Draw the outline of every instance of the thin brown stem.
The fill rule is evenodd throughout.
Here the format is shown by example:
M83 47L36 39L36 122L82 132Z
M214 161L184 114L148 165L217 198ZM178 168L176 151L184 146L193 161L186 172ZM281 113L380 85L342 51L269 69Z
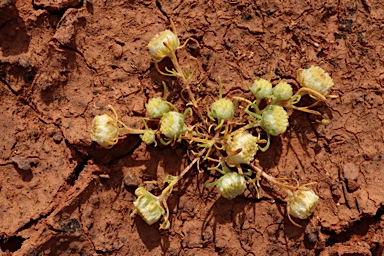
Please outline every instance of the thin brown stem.
M165 43L164 43L166 47L170 50L171 54L171 58L170 58L173 64L175 69L179 75L178 77L180 78L184 89L187 91L189 98L190 99L194 110L205 125L208 126L208 124L206 120L201 113L199 107L197 106L197 102L193 93L192 92L190 85L190 78L188 78L178 62L177 57L174 51Z
M125 123L120 120L119 119L117 113L114 108L110 105L107 106L113 111L114 115L115 116L109 116L112 118L117 122L123 126L123 128L120 128L120 131L124 132L126 134L144 134L145 130L139 129L129 128L129 127L125 125Z
M321 113L317 111L309 109L306 107L297 107L293 105L289 106L287 106L287 107L298 110L304 112L316 115L321 115Z
M320 93L310 88L302 87L297 91L295 95L299 95L302 96L306 94L308 94L313 98L319 101L326 101L326 97Z
M204 153L205 153L206 149L202 149L193 161L174 179L172 181L162 192L160 196L158 197L160 201L161 200L166 200L169 195L170 195L169 191L176 185L179 180L183 178L183 177L193 166L200 158Z
M252 164L249 165L261 176L265 178L271 183L278 186L283 189L286 193L290 195L289 191L288 193L287 190L294 191L298 188L293 186L292 186L278 182L279 181L275 178L266 173L259 168Z

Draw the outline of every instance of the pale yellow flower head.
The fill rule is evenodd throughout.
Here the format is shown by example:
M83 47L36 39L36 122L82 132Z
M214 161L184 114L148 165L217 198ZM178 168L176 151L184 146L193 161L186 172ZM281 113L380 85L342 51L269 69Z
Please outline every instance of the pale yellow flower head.
M281 80L272 90L277 102L289 100L292 97L293 93L292 86L286 82Z
M263 110L262 115L261 126L265 131L271 135L276 136L280 135L286 131L289 124L288 119L288 115L284 108L280 106L276 105L269 105Z
M246 186L245 178L241 175L235 172L229 172L224 175L218 180L217 185L216 185L220 193L223 197L228 199L230 200L244 193Z
M265 79L259 78L260 79L256 79L250 89L253 94L256 98L261 99L269 97L272 95L272 83L269 81Z
M175 111L172 111L165 113L162 117L160 121L160 132L167 137L167 138L172 139L179 137L179 136L187 131L187 128L184 121L185 119L184 115Z
M169 112L169 105L163 98L159 97L155 98L151 98L145 106L147 110L150 117L153 118L161 118L165 113Z
M144 143L147 143L145 144L149 145L153 143L155 143L155 147L157 143L156 142L155 132L152 130L147 129L141 136L140 134L140 137Z
M234 117L235 107L234 103L230 100L229 99L221 98L213 103L211 106L211 112L214 117L220 120L226 120L230 119Z
M316 207L319 197L320 196L317 196L313 190L309 189L300 189L296 191L295 191L292 197L288 199L287 198L288 206L288 213L293 216L300 219L307 219L314 211Z
M137 200L133 203L137 211L147 224L151 225L158 221L164 213L165 212L163 208L161 207L160 203L155 196L154 196L143 188L139 187L134 193L138 196Z
M94 117L92 124L91 139L96 142L100 145L105 148L110 148L115 145L118 141L119 129L116 120L110 116L106 114L102 114L104 115L99 115Z
M163 58L172 56L171 49L174 53L180 45L180 42L176 34L169 30L166 30L159 33L149 42L148 47L149 48L152 59L156 62L160 62ZM164 43L165 43L171 48L166 47Z
M297 74L297 79L303 88L304 87L309 88L325 96L326 95L328 94L329 90L334 84L334 83L330 75L321 68L317 66L311 66L310 68L306 69L300 69Z
M227 147L227 153L229 153L228 160L230 163L237 164L249 164L254 158L257 152L258 148L257 142L257 138L248 132L244 131L245 132L240 132L235 135L230 142ZM231 156L231 152L235 152L240 149L241 149L240 153Z

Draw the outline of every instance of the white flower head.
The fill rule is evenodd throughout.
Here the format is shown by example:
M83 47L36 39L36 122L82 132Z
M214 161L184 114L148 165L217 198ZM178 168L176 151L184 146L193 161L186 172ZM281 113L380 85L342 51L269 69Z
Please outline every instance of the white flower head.
M315 193L312 189L300 189L296 191L295 191L292 197L286 199L287 203L288 214L300 219L307 219L314 211L318 202L319 197Z
M220 193L223 197L228 199L230 200L244 193L246 186L245 178L241 175L235 172L229 172L219 178L216 185Z
M304 87L309 88L323 95L324 96L328 94L329 90L334 84L334 83L330 75L321 68L317 66L311 66L310 68L306 69L300 69L297 74L297 79L303 88Z
M184 115L175 111L172 111L165 113L162 117L160 121L160 132L167 137L167 138L172 139L179 137L179 136L187 131L187 128L184 121L185 119Z
M278 84L272 89L274 95L277 102L288 100L292 97L293 93L292 86L286 82L281 80L280 80Z
M161 205L160 199L149 192L143 187L136 188L135 195L138 197L134 203L135 209L131 214L133 217L137 212L141 216L144 221L149 225L151 225L158 221L163 215L164 220L160 227L162 229L168 229L170 224L168 218L168 214Z
M148 47L149 48L152 59L156 62L160 62L163 58L172 56L171 49L174 53L180 45L180 42L176 34L169 30L166 30L159 33L149 42ZM165 42L170 48L170 49L164 44Z
M221 98L213 103L211 106L211 115L219 120L227 120L233 118L235 110L235 106L233 102L231 100L223 98Z
M259 78L260 79L256 79L250 89L253 94L257 99L261 99L266 98L272 95L272 83L269 81L265 79Z
M155 97L157 98L151 98L145 106L147 110L150 117L153 118L161 118L163 115L164 114L170 111L169 104L164 99L160 97Z
M148 129L144 131L144 134L140 135L140 137L144 143L147 143L145 144L149 145L153 143L155 143L155 147L157 143L156 142L155 135L155 131Z
M289 124L288 119L288 115L284 108L280 106L274 105L269 105L263 110L262 115L261 126L265 131L271 135L276 136L277 136L285 132Z
M236 134L228 144L226 151L227 151L228 156L228 160L230 163L237 164L249 164L254 158L257 152L258 148L257 141L257 137L253 136L253 135L246 131L244 131ZM238 153L232 156L232 153L238 151L240 148L242 150Z
M118 142L119 128L116 120L110 116L106 114L102 114L104 115L99 115L94 117L92 124L91 139L96 142L100 145L105 148L110 148Z

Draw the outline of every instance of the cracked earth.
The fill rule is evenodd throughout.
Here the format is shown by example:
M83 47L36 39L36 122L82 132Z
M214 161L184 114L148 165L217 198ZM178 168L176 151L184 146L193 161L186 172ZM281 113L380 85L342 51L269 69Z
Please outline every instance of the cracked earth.
M383 24L384 4L375 0L317 1L180 1L144 0L140 1L22 0L0 0L0 110L3 115L0 122L0 218L0 255L315 255L382 255L384 248L383 130L384 36ZM257 77L288 80L297 91L296 69L317 65L329 72L335 83L333 93L339 97L317 107L321 117L295 112L291 113L289 129L284 135L273 139L269 151L258 154L259 164L273 176L295 177L303 182L317 181L314 189L320 197L319 205L310 220L299 221L300 229L287 220L283 199L275 199L267 183L262 186L260 200L248 191L242 196L230 201L220 197L215 190L202 187L209 175L194 170L178 185L169 200L172 224L170 230L160 232L157 225L149 226L138 217L130 218L135 198L134 189L148 181L161 180L168 174L176 174L190 162L184 146L156 148L143 144L137 136L128 136L111 150L101 149L91 142L89 132L93 116L105 113L108 104L112 104L123 121L132 127L142 127L141 116L145 116L144 104L149 98L161 95L163 79L170 86L169 99L178 106L184 106L175 80L158 74L152 64L146 46L155 34L169 27L171 18L175 23L181 40L192 39L179 54L180 61L193 67L194 63L188 56L193 55L200 62L193 90L203 104L208 106L217 93L216 77L221 76L225 96L251 96L247 86ZM320 125L323 118L330 119L329 126ZM160 189L155 183L150 189L155 192ZM166 60L162 67L171 65Z

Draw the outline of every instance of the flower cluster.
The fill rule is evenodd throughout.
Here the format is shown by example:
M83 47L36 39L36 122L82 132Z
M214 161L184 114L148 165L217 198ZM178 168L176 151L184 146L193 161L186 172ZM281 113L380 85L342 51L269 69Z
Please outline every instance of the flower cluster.
M276 178L271 176L257 166L257 152L268 150L271 140L271 136L280 136L286 132L289 126L289 109L297 110L315 114L321 114L311 108L330 97L329 92L334 83L329 74L319 67L313 66L307 69L299 69L297 73L297 84L301 87L296 89L290 84L283 80L273 81L260 78L255 79L249 88L252 96L248 97L239 96L223 97L221 81L218 77L218 98L212 101L208 113L204 115L206 108L199 106L190 85L193 72L188 68L182 68L177 58L176 51L183 48L173 26L173 31L165 30L156 35L148 44L149 52L155 66L159 73L165 76L175 77L182 91L188 94L187 104L182 112L167 100L167 89L164 82L164 96L149 99L145 105L147 112L147 116L143 117L144 129L133 129L126 126L118 117L113 107L114 116L106 114L95 117L92 124L91 138L102 147L109 148L117 144L119 139L128 134L139 134L143 142L149 145L184 143L196 158L180 174L166 181L167 185L159 196L155 196L143 187L138 187L135 193L138 199L133 203L134 209L131 215L139 214L145 222L151 225L163 218L160 228L166 229L170 227L169 214L166 202L171 193L174 186L191 168L195 164L213 176L218 172L221 176L212 182L206 182L206 188L214 186L220 195L230 200L244 193L248 184L252 184L259 195L260 180L264 179L274 186L278 187L285 196L288 216L293 223L291 216L302 219L309 218L314 211L319 198L312 189L300 185L291 186L281 182L282 178ZM162 72L157 64L165 58L169 58L175 67ZM316 101L308 106L297 106L304 95L308 95Z

